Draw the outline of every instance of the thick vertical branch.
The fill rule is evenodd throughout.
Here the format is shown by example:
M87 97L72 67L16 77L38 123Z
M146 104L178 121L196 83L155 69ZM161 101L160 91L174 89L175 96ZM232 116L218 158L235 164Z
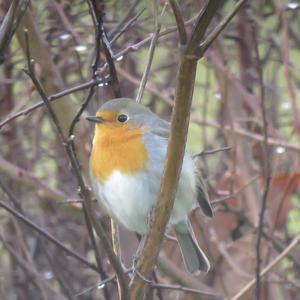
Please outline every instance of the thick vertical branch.
M135 272L131 287L131 300L138 300L142 299L143 291L145 284L145 280L150 276L152 268L156 261L165 230L167 224L173 207L184 155L189 122L192 99L198 59L197 54L199 51L199 45L204 36L207 28L220 5L220 1L211 0L200 15L198 19L191 38L188 42L180 58L176 87L175 104L173 111L171 125L171 132L168 144L167 153L158 201L153 210L150 223L149 231L144 240L143 245L139 254Z
M171 134L168 146L167 155L161 188L158 202L153 211L150 228L143 245L136 268L137 270L134 278L132 282L131 297L132 300L142 299L143 289L145 282L141 276L148 277L157 258L160 246L162 242L164 232L170 216L174 201L184 154L188 127L196 70L197 60L182 55L178 75L176 97L176 102L173 113L171 129Z

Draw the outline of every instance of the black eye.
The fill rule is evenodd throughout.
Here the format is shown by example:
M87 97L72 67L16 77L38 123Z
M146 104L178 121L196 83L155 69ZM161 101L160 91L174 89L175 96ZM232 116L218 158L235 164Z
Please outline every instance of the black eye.
M129 119L127 115L123 114L119 115L117 118L118 122L123 123L124 123Z

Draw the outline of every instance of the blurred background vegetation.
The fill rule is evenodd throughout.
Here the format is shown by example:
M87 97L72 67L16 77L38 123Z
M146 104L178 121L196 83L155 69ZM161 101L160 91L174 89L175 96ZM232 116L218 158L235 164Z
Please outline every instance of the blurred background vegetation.
M210 221L198 210L190 213L198 241L208 254L213 269L207 274L191 275L185 272L177 243L172 238L165 240L156 272L159 282L184 286L231 298L255 277L257 229L263 194L267 186L265 172L266 163L263 153L264 126L261 109L262 95L267 109L268 135L268 157L271 167L271 182L268 193L262 238L261 268L267 266L300 232L300 103L299 99L300 79L300 27L299 4L295 1L255 0L242 7L237 15L210 48L198 65L187 150L197 155L197 160L206 180L216 216ZM42 100L30 79L22 70L27 67L25 49L24 29L28 30L29 47L37 75L49 97L55 100L52 104L66 134L76 112L86 98L91 87L95 86L95 92L84 114L93 114L102 103L114 97L104 52L102 48L96 76L91 72L95 54L95 30L87 1L39 0L29 4L14 35L1 54L0 89L0 299L117 299L116 282L112 280L107 285L97 283L113 274L109 263L99 243L102 269L100 274L88 264L71 257L51 241L5 209L7 205L27 218L88 261L94 263L95 257L84 220L76 181L63 148L52 123L43 105L35 109L26 110ZM152 35L155 30L153 8L150 1L98 1L117 73L121 96L135 98L147 61L148 51ZM165 119L170 120L179 56L177 32L171 6L167 6L161 19L162 27L142 102ZM262 284L262 299L300 299L300 252L298 247L264 277ZM75 138L76 149L87 183L88 179L87 169L93 128L82 118L76 127ZM130 267L138 242L134 234L120 228L122 259L125 266ZM196 16L206 2L201 0L178 1L189 34ZM177 290L159 289L153 290L152 299L212 299L212 297ZM216 15L209 31L215 27L233 8L236 2L228 0ZM3 0L0 5L0 21L4 19L12 2ZM110 233L109 217L99 208L99 217ZM252 288L242 299L254 299L255 292ZM165 4L160 1L160 14ZM27 1L14 1L20 4Z

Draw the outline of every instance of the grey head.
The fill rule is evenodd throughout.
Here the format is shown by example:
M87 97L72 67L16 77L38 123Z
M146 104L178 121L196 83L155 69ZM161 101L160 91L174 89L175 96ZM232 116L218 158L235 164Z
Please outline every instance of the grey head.
M143 127L155 134L164 137L168 137L170 129L170 124L166 121L160 118L149 109L143 105L138 103L132 99L126 98L118 98L109 101L103 104L97 112L118 112L127 116L128 118L127 125L135 127Z

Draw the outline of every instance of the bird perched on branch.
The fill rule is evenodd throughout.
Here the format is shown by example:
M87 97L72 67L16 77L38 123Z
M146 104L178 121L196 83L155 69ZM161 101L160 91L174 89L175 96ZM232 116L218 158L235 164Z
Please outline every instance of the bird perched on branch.
M95 131L92 151L90 159L90 169L92 185L95 195L104 206L110 215L128 229L144 235L147 231L149 215L159 193L170 130L170 124L157 116L144 106L130 99L121 98L111 100L102 105L95 116L90 116L86 119L95 123ZM191 226L188 220L188 213L199 204L206 216L212 217L212 211L203 181L191 157L186 153L184 158L175 201L170 220L170 224L174 230L182 252L184 262L190 273L199 270L206 272L210 269L209 261L198 245Z

